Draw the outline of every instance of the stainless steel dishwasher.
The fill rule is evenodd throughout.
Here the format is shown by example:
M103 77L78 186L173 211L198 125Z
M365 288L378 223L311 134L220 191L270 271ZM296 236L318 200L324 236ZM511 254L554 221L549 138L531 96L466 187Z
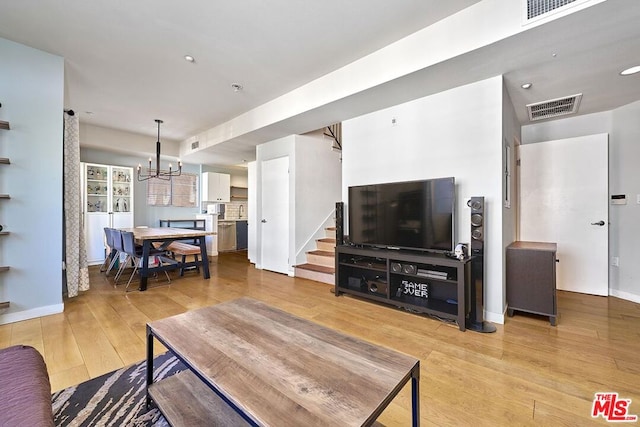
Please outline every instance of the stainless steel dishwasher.
M230 221L220 220L218 223L218 251L222 252L225 251L232 251L236 250L236 226L235 221Z

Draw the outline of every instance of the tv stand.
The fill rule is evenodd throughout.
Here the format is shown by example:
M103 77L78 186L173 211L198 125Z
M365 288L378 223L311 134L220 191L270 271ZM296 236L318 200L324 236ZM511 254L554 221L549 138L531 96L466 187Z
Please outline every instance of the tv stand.
M449 320L455 321L461 331L465 331L468 311L470 266L469 259L461 261L447 257L443 254L414 252L397 249L367 248L344 245L338 245L336 249L335 295L348 294Z

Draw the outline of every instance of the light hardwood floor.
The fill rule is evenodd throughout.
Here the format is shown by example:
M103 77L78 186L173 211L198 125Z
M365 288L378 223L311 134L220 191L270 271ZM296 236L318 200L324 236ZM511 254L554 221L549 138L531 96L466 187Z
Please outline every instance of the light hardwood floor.
M336 297L330 292L332 286L255 269L241 254L222 254L211 266L211 279L206 281L194 272L163 286L165 280L151 280L149 291L124 293L122 285L117 288L95 268L91 268L91 290L65 302L65 313L0 326L0 348L15 344L33 345L44 355L50 374L53 389L58 390L144 359L146 322L242 296L249 296L329 327L421 358L420 400L422 424L439 426L570 425L606 424L604 419L591 419L592 401L596 392L618 392L621 398L632 399L630 413L640 415L640 305L618 299L559 292L559 318L557 327L552 327L546 318L516 314L492 334L461 332L456 327L437 320L346 296ZM410 389L407 385L379 419L385 426L410 425Z

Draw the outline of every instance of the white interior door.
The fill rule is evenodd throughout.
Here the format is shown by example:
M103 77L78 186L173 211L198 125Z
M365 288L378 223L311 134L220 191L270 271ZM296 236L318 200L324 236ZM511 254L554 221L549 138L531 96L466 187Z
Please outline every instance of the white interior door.
M555 242L558 246L557 289L608 296L608 134L599 134L587 136L525 145L520 146L520 240L527 241Z
M261 185L262 192L261 237L261 268L285 274L289 274L289 157L283 157L262 162Z

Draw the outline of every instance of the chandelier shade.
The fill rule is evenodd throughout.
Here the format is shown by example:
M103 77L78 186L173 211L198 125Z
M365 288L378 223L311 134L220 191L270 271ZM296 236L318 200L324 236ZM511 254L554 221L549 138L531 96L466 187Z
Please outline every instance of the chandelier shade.
M161 170L160 165L161 144L160 141L160 125L164 122L159 119L154 119L158 127L158 136L156 144L156 161L155 170L152 166L152 160L150 157L148 167L144 172L140 163L137 167L137 177L138 181L145 181L154 178L164 180L171 180L172 177L181 175L182 165L181 161L178 159L178 170L172 170L172 164L169 164L168 170Z

